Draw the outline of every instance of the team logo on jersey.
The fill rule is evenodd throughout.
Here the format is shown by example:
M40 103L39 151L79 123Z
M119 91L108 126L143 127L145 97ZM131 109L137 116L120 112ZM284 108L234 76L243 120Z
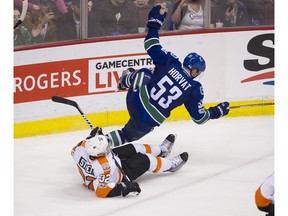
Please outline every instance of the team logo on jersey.
M110 170L110 166L109 163L105 163L101 164L101 165L104 171L106 171Z
M107 184L105 183L99 183L98 186L98 188L106 188L107 186Z

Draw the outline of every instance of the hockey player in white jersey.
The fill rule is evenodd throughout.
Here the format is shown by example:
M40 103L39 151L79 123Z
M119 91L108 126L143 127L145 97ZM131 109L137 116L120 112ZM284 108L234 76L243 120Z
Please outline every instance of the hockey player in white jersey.
M266 216L274 216L274 201L275 203L274 196L274 173L272 174L266 178L258 188L255 193L255 203L259 210L267 213Z
M138 195L141 191L138 183L134 181L140 176L147 172L159 173L166 172L174 172L180 169L188 160L188 153L184 152L173 158L166 158L170 153L175 141L176 136L173 134L168 135L161 145L135 144L130 143L113 149L111 149L111 142L108 137L104 136L101 129L97 128L91 131L91 135L79 143L72 149L71 154L78 168L78 170L84 181L83 185L91 190L93 190L98 197L102 198L120 196L124 197L130 194Z

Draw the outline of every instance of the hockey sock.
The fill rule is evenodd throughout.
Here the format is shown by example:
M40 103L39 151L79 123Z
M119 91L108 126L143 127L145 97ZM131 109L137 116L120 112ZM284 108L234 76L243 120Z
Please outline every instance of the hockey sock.
M106 136L108 136L111 141L111 145L114 147L116 147L122 145L126 142L125 138L121 130L117 130L113 131L109 133L106 134Z
M150 166L148 171L151 172L156 173L160 173L169 170L171 168L171 164L170 160L166 158L156 157L155 156L151 154L147 154L148 157L150 161Z
M160 146L156 145L140 144L133 144L134 147L137 153L138 152L145 154L145 153L149 153L155 156L158 156L159 155L161 151Z

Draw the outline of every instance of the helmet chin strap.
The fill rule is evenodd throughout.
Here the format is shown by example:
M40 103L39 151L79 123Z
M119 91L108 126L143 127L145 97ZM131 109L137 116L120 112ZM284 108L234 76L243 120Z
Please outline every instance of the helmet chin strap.
M194 70L190 70L190 75L192 79L194 79L200 75L202 73L199 73L199 69L197 68L193 69ZM193 71L196 69L197 71L195 76L193 76L192 72L193 74Z
M191 72L192 72L190 69L184 66L183 68L188 75L193 79Z
M196 77L193 77L192 72L192 70L189 70L190 77L193 79Z
M192 79L194 79L200 74L198 68L197 71L198 69L196 76L193 76L192 72L193 74L193 70L188 69L190 68L184 67L183 67L185 71L189 74Z
M194 77L192 73L193 73L193 70L188 69L189 72L188 72L191 78L193 79L197 77L197 76Z

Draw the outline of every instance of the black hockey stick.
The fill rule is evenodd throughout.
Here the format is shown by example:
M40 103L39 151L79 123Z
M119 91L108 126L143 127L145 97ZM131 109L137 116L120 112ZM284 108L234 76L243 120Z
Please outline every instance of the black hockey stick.
M274 102L270 102L272 103L266 103L252 104L246 104L242 105L230 106L229 109L242 108L246 108L260 106L265 106L274 105Z
M93 131L94 127L89 120L82 110L76 102L72 100L67 99L62 97L56 96L52 96L52 101L59 103L70 105L76 108L82 116L86 122Z
M125 172L119 164L115 158L115 155L113 151L111 152L112 154L112 156L114 160L116 165L123 175L124 180L128 182L131 182L130 178L129 178Z
M62 97L56 96L52 96L52 101L59 103L60 103L73 106L74 107L77 109L83 118L92 130L94 129L94 127L86 116L85 114L76 102L72 100L67 99ZM116 165L119 169L123 175L124 180L130 182L130 180L126 173L125 172L114 157L114 155L113 150L111 153Z

